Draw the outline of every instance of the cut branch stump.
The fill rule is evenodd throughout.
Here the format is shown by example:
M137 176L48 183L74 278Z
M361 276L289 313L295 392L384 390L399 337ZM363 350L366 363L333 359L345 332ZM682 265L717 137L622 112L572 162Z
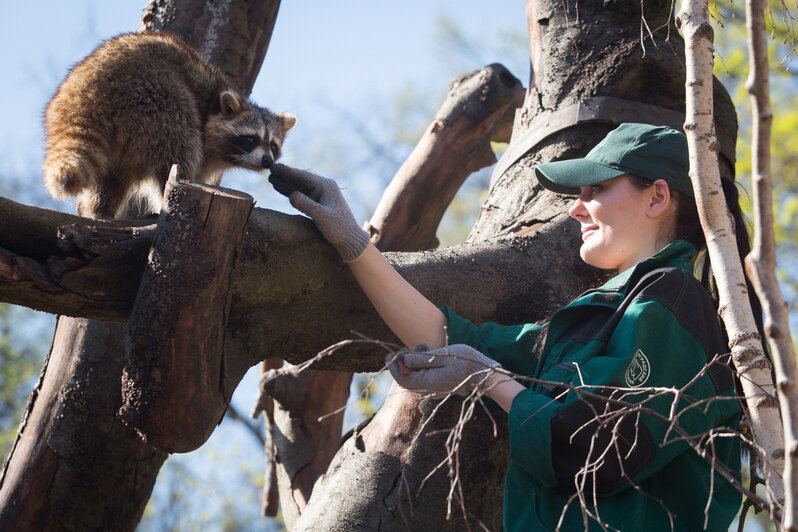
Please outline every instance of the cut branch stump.
M223 347L230 301L231 274L253 202L251 195L178 179L174 166L164 194L166 205L159 218L157 230L129 321L126 365L122 379L123 406L120 410L121 418L138 430L151 445L170 452L189 452L204 443L221 420L230 399L223 388Z

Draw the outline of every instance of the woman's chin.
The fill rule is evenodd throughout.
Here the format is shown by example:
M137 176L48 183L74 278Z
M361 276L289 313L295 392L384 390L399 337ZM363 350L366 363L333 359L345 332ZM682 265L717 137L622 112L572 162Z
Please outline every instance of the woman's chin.
M602 253L585 242L580 248L580 258L586 263L596 268L607 270L611 270L618 269L616 265L607 264L608 262Z

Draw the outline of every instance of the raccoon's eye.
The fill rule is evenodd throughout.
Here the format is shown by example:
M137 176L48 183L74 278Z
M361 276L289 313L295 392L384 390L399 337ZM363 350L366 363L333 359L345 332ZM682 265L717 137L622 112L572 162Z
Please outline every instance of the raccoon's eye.
M272 141L270 144L270 149L273 154L275 154L279 153L279 146L276 142Z
M247 144L253 144L251 145L257 144L259 140L257 137L253 136L246 136L245 139L244 139Z

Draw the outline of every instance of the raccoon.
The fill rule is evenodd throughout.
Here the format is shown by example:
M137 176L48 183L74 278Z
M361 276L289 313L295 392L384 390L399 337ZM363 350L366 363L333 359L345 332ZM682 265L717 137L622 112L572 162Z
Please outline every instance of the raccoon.
M134 211L130 199L139 193L149 204L148 211L157 213L171 164L179 164L186 179L217 185L223 171L234 166L258 171L269 168L280 155L285 134L296 124L296 117L288 112L275 113L256 105L240 94L221 71L205 63L197 52L174 35L156 32L122 34L105 42L73 67L48 104L44 115L45 135L44 184L54 198L75 196L79 215L95 218L125 218Z

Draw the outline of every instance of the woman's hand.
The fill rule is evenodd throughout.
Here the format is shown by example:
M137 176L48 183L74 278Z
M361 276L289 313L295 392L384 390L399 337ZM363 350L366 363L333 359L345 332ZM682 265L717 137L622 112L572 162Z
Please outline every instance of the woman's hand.
M336 182L330 179L280 164L271 166L269 180L278 192L288 197L291 205L311 218L322 235L338 252L345 262L352 262L361 256L369 242L369 235L356 222Z
M467 345L458 344L430 351L401 351L395 354L389 354L386 358L386 362L393 377L400 386L409 390L442 396L452 392L464 396L470 394L472 390L494 374L494 370L501 367L499 363Z

